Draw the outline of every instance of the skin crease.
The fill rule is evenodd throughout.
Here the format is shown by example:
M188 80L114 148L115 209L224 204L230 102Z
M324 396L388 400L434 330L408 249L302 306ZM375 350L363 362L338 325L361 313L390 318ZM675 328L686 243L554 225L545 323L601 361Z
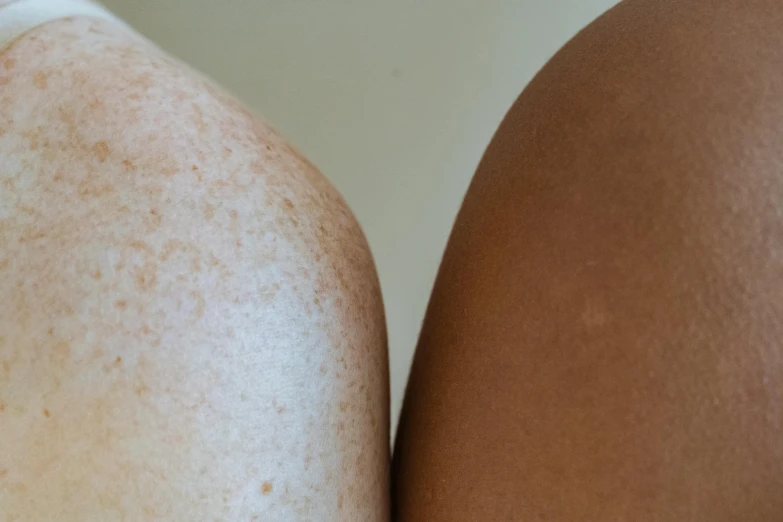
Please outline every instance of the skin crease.
M772 1L654 1L628 0L595 22L558 53L517 100L489 147L465 199L441 266L418 347L395 448L393 504L396 522L529 521L779 521L783 516L783 354L779 340L783 337L783 177L783 131L783 5Z
M113 22L81 18L55 21L31 31L0 53L0 344L0 521L323 521L388 521L388 380L383 310L374 266L362 234L342 199L318 172L265 125L213 85Z

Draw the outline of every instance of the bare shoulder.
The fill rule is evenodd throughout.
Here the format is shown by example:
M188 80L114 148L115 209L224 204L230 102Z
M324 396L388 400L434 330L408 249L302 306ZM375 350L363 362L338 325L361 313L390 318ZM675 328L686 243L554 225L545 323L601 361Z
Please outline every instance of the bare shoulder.
M5 167L0 177L0 424L0 507L24 519L97 520L158 520L210 518L383 520L388 442L385 336L382 307L372 259L358 225L337 192L316 169L266 125L211 83L109 22L79 18L51 23L24 36L0 55L0 159Z
M395 450L396 508L401 521L501 519L592 520L713 520L721 518L776 520L782 506L775 493L783 484L780 437L783 393L779 339L783 331L780 283L783 194L780 166L783 35L778 29L783 10L777 2L628 1L598 19L555 55L515 102L489 147L471 185L450 239L420 338Z

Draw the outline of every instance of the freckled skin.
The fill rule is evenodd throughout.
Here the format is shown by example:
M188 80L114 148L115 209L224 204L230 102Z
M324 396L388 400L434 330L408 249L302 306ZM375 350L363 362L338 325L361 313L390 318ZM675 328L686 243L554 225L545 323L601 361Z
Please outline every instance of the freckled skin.
M0 511L12 520L104 521L243 520L316 521L387 521L388 397L383 313L373 263L361 232L339 195L306 160L220 89L110 22L79 18L53 22L28 33L0 54L0 274Z
M553 58L519 97L490 145L467 194L441 265L416 354L394 451L394 503L396 522L544 521L549 522L783 521L783 244L783 67L783 5L772 1L655 1L627 0L590 26Z

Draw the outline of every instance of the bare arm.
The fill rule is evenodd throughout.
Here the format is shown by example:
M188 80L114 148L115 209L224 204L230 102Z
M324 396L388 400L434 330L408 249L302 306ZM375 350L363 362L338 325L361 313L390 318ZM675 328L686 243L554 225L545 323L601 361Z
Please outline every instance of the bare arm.
M52 22L25 35L0 56L0 165L0 422L0 510L11 520L137 520L385 520L388 426L385 330L374 266L361 233L342 200L318 172L266 126L208 82L110 22L81 18Z
M566 46L543 70L514 105L489 148L468 193L445 255L417 352L396 446L395 501L398 522L503 520L590 521L752 520L773 522L783 517L783 353L779 342L783 334L783 246L781 157L783 10L778 2L627 1L597 21Z

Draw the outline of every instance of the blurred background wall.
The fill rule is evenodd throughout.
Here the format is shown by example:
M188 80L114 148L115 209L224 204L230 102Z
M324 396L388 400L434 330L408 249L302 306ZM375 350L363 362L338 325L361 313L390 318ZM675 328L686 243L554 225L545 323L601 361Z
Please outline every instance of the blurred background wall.
M472 175L491 136L518 93L554 52L580 29L612 5L616 0L103 0L108 7L162 47L217 80L262 115L314 162L339 188L361 222L376 259L385 300L389 333L393 423L399 413L408 371L431 288L452 223Z

